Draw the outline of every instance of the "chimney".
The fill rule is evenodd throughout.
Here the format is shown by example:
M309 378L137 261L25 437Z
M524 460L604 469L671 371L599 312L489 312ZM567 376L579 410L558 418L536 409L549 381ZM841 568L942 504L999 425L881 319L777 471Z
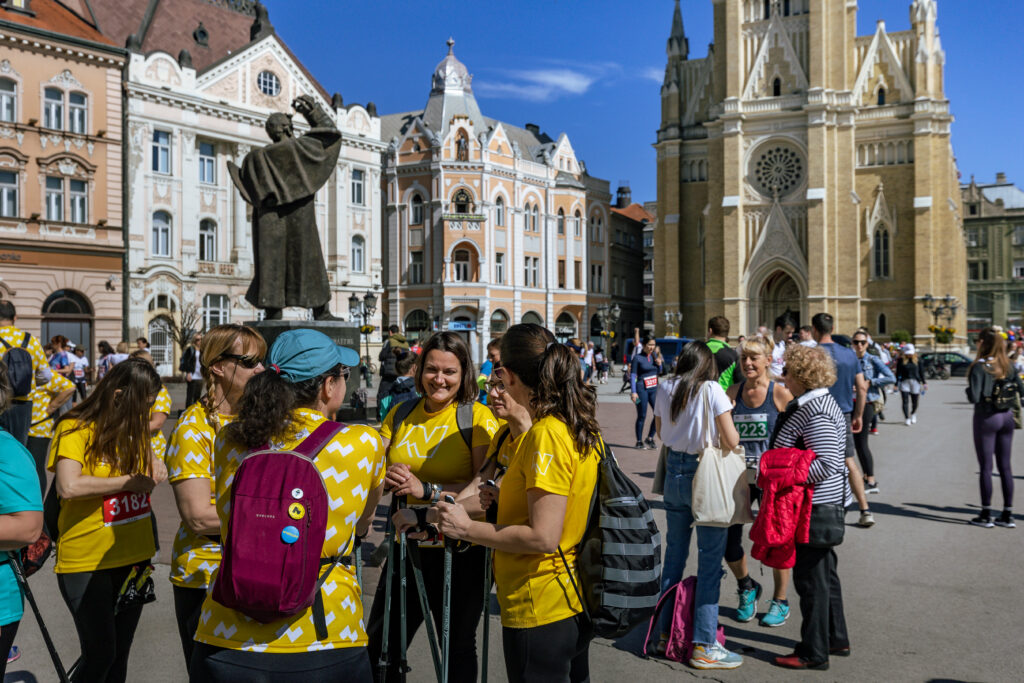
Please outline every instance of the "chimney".
M616 208L627 208L631 203L631 190L628 181L620 181L617 191Z
M536 124L530 123L526 123L525 126L526 130L530 132L534 135L539 137L540 133L540 127Z
M1006 174L1003 172L996 172L996 184L1006 184Z

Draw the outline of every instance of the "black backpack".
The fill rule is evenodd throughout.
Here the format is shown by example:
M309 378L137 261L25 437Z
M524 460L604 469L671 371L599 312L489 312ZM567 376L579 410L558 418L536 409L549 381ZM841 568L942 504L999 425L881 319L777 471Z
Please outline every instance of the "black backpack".
M19 347L13 347L4 339L0 336L0 341L6 349L2 358L8 369L8 376L13 392L13 396L19 398L27 397L31 394L33 373L32 358L27 348L31 335L26 332Z
M578 585L570 570L569 576L591 622L595 635L606 638L619 638L640 624L650 622L661 592L661 539L652 511L637 485L620 469L614 455L601 439L597 448L598 476L583 538L577 548L577 567L580 580ZM558 548L563 562L568 567L564 553Z
M1009 410L1015 407L1017 402L1018 386L1016 375L1008 377L994 380L991 394L986 400L992 407L996 411L1004 411Z
M456 411L456 420L459 431L468 448L472 452L473 410L473 403L468 404L458 404ZM392 425L392 441L398 432L400 426L413 411L422 399L417 397L396 404L391 408L395 413Z

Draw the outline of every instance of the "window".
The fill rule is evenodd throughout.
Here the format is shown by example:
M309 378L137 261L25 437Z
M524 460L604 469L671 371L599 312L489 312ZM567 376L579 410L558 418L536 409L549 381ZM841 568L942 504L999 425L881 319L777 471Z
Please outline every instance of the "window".
M1013 274L1014 278L1019 279L1024 279L1024 261L1020 260L1015 260L1013 264Z
M558 287L564 289L566 286L566 263L564 259L558 259Z
M874 269L873 276L876 278L888 278L890 275L890 240L888 229L875 230L874 241L873 263Z
M162 317L158 317L150 322L148 326L148 338L150 342L150 346L149 350L152 356L154 364L158 366L171 363L173 355L173 337L169 326L166 320Z
M409 280L409 284L422 284L423 280L423 251L410 252L410 264L408 280Z
M466 282L470 280L470 254L468 250L464 249L459 249L454 252L454 280L457 282Z
M1024 225L1016 225L1013 230L1013 236L1012 240L1013 246L1024 246Z
M975 292L968 292L968 296L967 301L968 305L967 312L974 314L991 311L987 297L986 297L979 293Z
M351 200L354 205L364 205L364 171L356 169L352 171L351 192Z
M171 312L176 311L176 305L173 299L171 299L167 294L159 294L149 301L148 310L152 312L159 309L165 309Z
M539 257L533 257L531 261L531 271L532 287L540 287L539 270Z
M534 324L538 325L543 326L544 322L540 315L532 311L529 311L523 314L521 322L524 324Z
M199 233L199 260L204 261L217 261L217 230L215 221L205 219L200 222Z
M496 310L491 316L490 323L490 330L493 335L497 335L502 334L507 331L508 327L509 318L507 314L500 310Z
M978 205L973 203L969 205L969 214L973 216L973 215L977 215L978 211Z
M988 280L988 263L984 261L970 261L968 264L968 280ZM1014 272L1016 278L1017 276L1017 263L1024 265L1024 262L1020 262L1014 261Z
M70 221L76 223L88 223L88 204L87 183L82 180L71 179L69 183L70 187Z
M763 4L764 6L764 19L770 19L770 8L771 4L770 0L764 0Z
M582 220L581 213L577 210L574 216L574 236L578 238L581 237L582 227Z
M502 251L495 254L495 263L494 278L495 284L504 284L505 278L504 272L505 266L505 255Z
M775 78L773 82L773 97L781 97L781 81L779 78Z
M886 90L883 88L879 88L877 95L877 102L878 106L884 106L886 103Z
M223 294L205 294L203 301L204 328L208 330L218 325L227 324L230 320L230 309L228 296Z
M653 248L654 244L654 238L653 234L645 234L643 237L643 248Z
M591 291L599 293L603 291L603 265L591 265Z
M171 257L171 216L166 212L162 211L158 211L153 214L152 225L152 255L156 256Z
M412 196L411 205L411 214L410 225L422 225L424 222L423 199L418 193Z
M18 192L18 176L15 172L4 171L0 173L0 216L7 217L15 217L19 215Z
M987 247L987 230L983 228L975 227L966 228L966 239L968 247Z
M352 237L351 246L351 261L352 265L351 269L353 273L361 273L365 272L365 260L364 256L365 242L362 236L357 235Z
M653 272L653 259L649 258L645 258L643 262L643 268L644 272Z
M64 217L63 212L63 197L64 187L63 178L57 177L46 177L46 219L52 221L63 221Z
M430 328L430 320L428 314L424 311L419 309L410 312L406 317L405 322L405 328L406 336L413 334L425 332Z
M557 216L557 233L560 235L565 235L565 215L563 209L559 209Z
M69 94L69 128L72 133L85 134L87 131L87 97L82 93L73 92Z
M0 121L7 122L14 122L16 117L17 90L15 82L9 79L0 79Z
M63 130L63 91L53 88L46 88L44 92L44 128Z
M530 286L530 272L532 259L528 256L524 258L524 286Z
M653 296L653 283L643 283L643 295L646 297Z
M468 214L471 210L471 197L468 191L464 189L459 189L452 198L454 213L459 214Z
M214 143L204 142L199 142L199 182L207 184L216 184L216 155Z
M582 261L576 260L574 263L574 289L581 289L583 284L582 281Z
M539 230L539 210L536 204L532 209L531 219L532 231L537 233Z
M171 140L170 133L166 131L155 130L153 133L152 146L152 168L153 172L164 174L171 174Z
M876 330L878 335L882 335L887 334L887 316L883 313L878 315L877 322Z
M495 202L495 225L501 227L505 227L505 206L504 199L499 196Z
M1011 292L1010 297L1010 312L1013 314L1020 313L1024 307L1024 292Z
M260 91L267 96L275 97L280 94L281 88L281 84L279 79L273 72L267 71L261 71L257 78L257 83Z

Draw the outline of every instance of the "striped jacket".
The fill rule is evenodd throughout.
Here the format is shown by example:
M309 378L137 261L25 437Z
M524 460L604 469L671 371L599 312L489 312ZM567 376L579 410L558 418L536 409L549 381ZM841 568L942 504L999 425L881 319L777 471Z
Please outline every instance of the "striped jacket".
M784 416L779 417L782 423L773 437L772 448L799 448L813 451L816 456L809 468L808 482L814 485L813 504L832 503L845 505L851 497L845 461L845 451L847 423L843 413L826 388L810 390L790 403Z

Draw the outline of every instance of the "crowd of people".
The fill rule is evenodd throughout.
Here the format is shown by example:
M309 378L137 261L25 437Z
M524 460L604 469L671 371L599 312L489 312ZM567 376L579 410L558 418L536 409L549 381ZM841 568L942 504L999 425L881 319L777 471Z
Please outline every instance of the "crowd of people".
M607 368L601 348L558 343L547 328L516 324L488 346L486 364L478 370L458 333L438 332L413 346L394 327L381 354L380 427L334 423L360 355L310 328L285 331L269 345L251 327L222 324L196 336L178 366L189 403L164 438L172 400L143 342L132 352L101 342L95 384L72 405L80 349L57 337L45 347L17 327L14 304L0 300L0 460L7 476L0 483L0 550L17 550L47 534L55 541L58 586L76 627L81 653L71 672L72 681L125 681L135 631L156 590L152 576L157 537L149 494L167 480L181 518L171 552L170 580L183 660L193 681L328 681L403 681L407 646L424 624L430 641L442 634L447 680L475 681L481 666L477 633L493 580L500 609L506 674L509 681L587 681L593 627L578 584L588 557L578 554L598 489L600 436L596 387ZM684 580L692 534L698 547L689 664L697 669L734 669L744 660L722 644L718 621L723 564L736 579L738 621L778 627L790 619L789 581L799 596L800 638L793 652L774 661L790 669L826 669L831 657L850 655L837 553L846 507L856 502L862 528L875 524L866 496L881 491L869 442L890 386L899 390L908 425L914 424L924 384L913 347L902 347L894 366L863 327L851 335L851 349L835 341L833 316L819 312L806 332L788 315L732 347L728 320L719 315L709 320L707 340L684 344L668 364L652 338L635 339L629 370L638 449L663 445L659 466L667 522L661 588L666 594ZM1010 447L1024 389L998 329L981 333L968 387L980 470L982 512L971 524L1013 527ZM711 446L727 454L743 449L743 485L761 511L754 523L700 524L695 488L702 453ZM365 621L357 560L381 500L391 503L386 520L393 538ZM9 561L0 564L0 647L11 651L22 614L20 591ZM669 608L652 619L656 653L665 653L677 627ZM774 569L771 599L749 572L748 555ZM1004 511L992 515L992 463L1000 473ZM783 541L764 532L766 523L787 529Z

